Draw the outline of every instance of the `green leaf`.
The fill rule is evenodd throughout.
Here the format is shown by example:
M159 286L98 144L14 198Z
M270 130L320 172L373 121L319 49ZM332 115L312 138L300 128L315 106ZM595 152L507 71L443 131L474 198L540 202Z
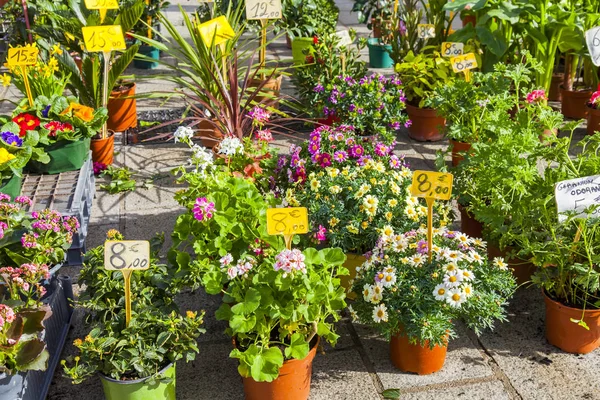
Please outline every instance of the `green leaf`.
M493 32L486 26L477 26L476 29L477 34L482 44L488 47L489 50L494 54L499 57L503 56L506 51L508 46L504 39L500 36L499 31Z
M272 348L265 349L260 353L255 356L250 369L252 378L258 382L271 382L276 379L279 373L279 369L283 364L284 358L279 348L275 347L270 347Z
M239 303L232 307L231 311L235 314L242 314L247 315L253 312L257 309L260 304L261 295L259 291L253 288L249 288L246 294L243 302Z
M382 395L384 399L395 400L399 400L401 394L400 389L387 389L382 392Z
M291 338L291 342L289 346L285 348L285 355L287 359L293 358L299 360L304 359L308 354L310 349L308 344L301 333L294 333Z
M158 335L157 340L156 342L157 346L162 347L168 340L171 337L172 333L167 331L163 331Z
M225 321L230 319L232 315L231 308L228 304L224 303L222 303L217 310L215 314L217 319L218 320Z
M250 331L255 327L256 323L256 316L252 315L253 316L246 317L242 315L233 315L230 320L230 328L236 333L246 333Z

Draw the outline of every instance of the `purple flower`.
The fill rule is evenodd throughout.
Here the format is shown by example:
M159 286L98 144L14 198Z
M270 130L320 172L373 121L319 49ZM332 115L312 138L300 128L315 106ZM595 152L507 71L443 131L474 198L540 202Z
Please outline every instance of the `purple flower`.
M95 162L93 162L93 171L94 175L98 175L107 169L107 165L103 163Z
M363 108L359 108L357 111L358 114L362 115L364 111Z
M334 159L335 161L340 163L346 161L348 157L348 155L346 151L341 150L334 153Z
M193 214L195 219L200 221L207 220L213 217L213 212L215 209L215 204L212 202L208 202L207 197L197 198L193 208Z
M372 157L370 156L362 156L357 160L357 164L361 166L364 166L367 160L372 160Z
M399 25L399 33L401 36L405 36L407 34L407 30L406 25L404 21L400 20Z
M50 112L51 105L47 105L42 111L42 115L44 118L48 118L49 110Z
M401 167L402 166L402 162L400 160L396 155L391 155L393 156L390 156L389 164L392 169L397 169Z
M343 133L339 132L337 132L334 137L336 141L344 141L345 137Z
M386 156L390 152L391 148L380 142L377 142L375 146L375 153L379 156Z
M320 150L320 144L317 142L311 142L308 147L308 152L312 155L319 152Z
M395 121L391 123L390 126L392 129L396 130L400 129L401 125L400 122L396 121Z
M404 124L405 127L407 128L411 126L412 125L412 121L411 120L407 120Z
M428 253L428 242L424 240L420 240L417 244L417 252L422 255Z
M346 143L347 146L354 146L356 142L354 138L352 137L348 137L350 138L347 138L345 143Z
M323 85L319 84L317 84L313 89L314 92L319 93L321 93L325 90L324 89Z
M350 104L349 108L348 106L348 111L351 112L353 112L356 108L357 107L353 104Z
M248 114L248 116L252 118L254 123L259 124L263 124L268 121L270 117L270 112L269 114L266 110L259 106L255 106Z
M354 146L350 148L350 156L354 158L359 158L363 156L365 152L364 153L364 148L360 145L354 145Z
M8 145L18 147L22 147L23 143L23 140L17 135L12 133L12 132L7 131L1 133L0 136L3 142L7 144Z
M331 166L332 162L331 161L331 155L327 153L322 153L318 158L319 165L324 168Z
M316 142L320 143L321 139L321 133L317 131L313 131L310 135L310 142Z
M324 226L320 225L319 226L317 233L316 231L315 238L320 242L325 241L326 239L326 234L327 230Z
M17 203L24 205L27 205L31 207L33 203L31 199L27 196L17 196L14 201Z

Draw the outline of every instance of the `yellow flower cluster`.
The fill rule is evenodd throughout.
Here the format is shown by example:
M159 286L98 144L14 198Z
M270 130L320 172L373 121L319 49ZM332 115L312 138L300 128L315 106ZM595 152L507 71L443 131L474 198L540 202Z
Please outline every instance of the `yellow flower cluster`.
M16 158L15 155L14 155L9 152L4 148L0 148L0 164L3 164L8 162Z

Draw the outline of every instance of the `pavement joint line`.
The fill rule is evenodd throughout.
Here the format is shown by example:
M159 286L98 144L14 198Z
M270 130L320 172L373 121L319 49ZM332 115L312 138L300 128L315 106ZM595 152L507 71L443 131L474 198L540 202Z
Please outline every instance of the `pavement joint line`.
M442 389L455 388L465 387L480 383L497 382L498 378L494 375L490 375L485 377L469 378L445 382L412 387L404 388L398 388L402 394L415 393L419 393L426 392L438 389Z
M363 346L359 336L354 328L353 324L349 321L345 321L346 327L356 346L356 349L359 354L362 362L370 376L375 387L380 397L383 398L381 394L385 389L380 379L376 372L375 368L366 351Z
M522 400L523 398L512 384L508 377L501 368L495 359L492 353L487 349L479 338L475 333L468 329L467 335L473 343L477 345L480 351L485 358L489 360L488 364L492 370L496 378L501 381L505 389L513 400Z

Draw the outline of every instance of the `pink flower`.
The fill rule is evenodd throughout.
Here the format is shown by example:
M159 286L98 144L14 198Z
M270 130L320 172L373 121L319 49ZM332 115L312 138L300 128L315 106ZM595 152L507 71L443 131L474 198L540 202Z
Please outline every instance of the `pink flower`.
M230 280L235 278L238 274L238 270L236 266L233 266L229 268L228 267L227 274Z
M194 218L200 221L211 219L213 216L213 212L215 209L215 204L212 202L208 202L207 197L197 198L195 205L194 203L193 212Z
M331 155L327 153L322 153L318 158L319 165L324 168L331 166L332 162L331 161Z
M268 121L270 117L270 113L269 113L261 107L260 106L256 106L247 114L253 119L253 123L261 125Z
M11 323L15 320L16 316L12 308L4 304L0 304L0 328L2 328L5 323Z
M526 96L526 102L530 104L534 103L538 103L544 101L548 100L547 99L545 92L546 91L539 89L541 90L534 90Z
M593 108L598 108L599 105L600 107L600 90L599 90L595 92L594 92L591 97L589 103Z
M259 141L269 142L273 141L273 137L271 132L268 128L263 130L258 130L255 135L256 139Z
M283 270L286 274L290 273L294 271L300 271L306 274L306 267L304 262L305 258L301 251L297 249L289 250L286 249L276 256L276 261L274 265L275 271Z
M32 206L33 202L32 201L29 197L25 196L17 196L14 201L23 205L25 205Z
M233 262L233 257L232 255L228 253L220 259L220 263L222 268L229 265Z
M352 147L349 150L351 157L355 158L359 158L363 156L365 152L363 147L360 145L356 145Z
M327 239L326 236L327 231L325 227L321 225L319 225L319 227L315 235L315 238L320 242L324 241Z
M340 163L346 161L348 157L346 151L340 150L341 151L336 151L334 154L334 159L335 161Z

